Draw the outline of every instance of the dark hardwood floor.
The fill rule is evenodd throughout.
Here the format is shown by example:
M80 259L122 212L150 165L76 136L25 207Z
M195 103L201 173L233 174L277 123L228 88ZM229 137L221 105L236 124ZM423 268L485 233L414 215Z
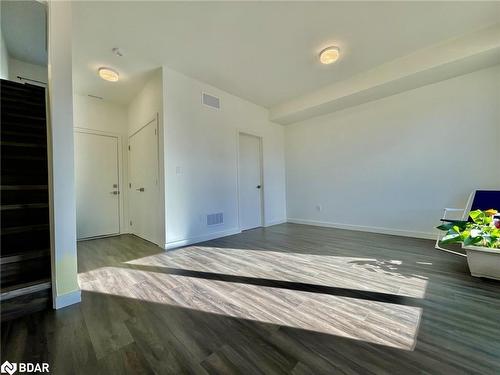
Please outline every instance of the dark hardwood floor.
M40 312L2 325L2 361L50 362L52 373L61 374L150 374L210 373L218 374L500 374L500 282L470 277L465 259L434 250L433 241L290 224L283 224L165 252L150 243L130 235L82 242L78 245L80 285L83 291L81 304L55 311Z

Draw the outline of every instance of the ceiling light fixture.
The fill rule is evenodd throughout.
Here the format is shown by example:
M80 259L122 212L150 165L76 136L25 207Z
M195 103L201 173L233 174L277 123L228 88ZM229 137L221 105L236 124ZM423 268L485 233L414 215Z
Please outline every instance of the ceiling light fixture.
M112 69L104 67L100 67L98 71L99 76L106 81L115 82L119 80L119 73Z
M340 50L338 47L334 46L329 46L321 51L319 55L320 62L323 64L331 64L337 61L340 56Z

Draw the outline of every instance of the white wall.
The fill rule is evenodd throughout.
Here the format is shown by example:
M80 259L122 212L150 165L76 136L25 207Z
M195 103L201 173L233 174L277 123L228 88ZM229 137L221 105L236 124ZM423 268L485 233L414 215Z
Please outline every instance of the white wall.
M94 98L79 94L74 94L74 119L75 127L90 129L117 134L124 135L128 135L128 126L127 107L122 105Z
M86 129L98 134L103 132L117 136L120 140L122 146L119 157L120 169L120 209L121 213L120 228L121 233L129 233L128 204L128 159L127 155L128 137L128 122L127 107L117 104L84 95L74 94L74 124L75 128Z
M1 44L0 49L0 78L3 79L9 79L9 56L6 44L0 27L0 40Z
M287 210L290 221L431 238L444 207L463 207L470 192L476 188L500 188L500 159L497 154L500 147L500 65L438 83L291 125L286 127ZM316 205L323 206L320 212Z
M164 67L165 107L164 111L165 127L166 175L167 247L173 247L206 239L239 232L238 211L237 168L238 142L237 129L263 137L264 198L265 202L265 225L283 222L286 217L284 160L284 130L282 126L269 122L267 110L230 94ZM219 97L221 101L220 111L201 105L202 91ZM212 227L206 226L206 214L224 212L224 225Z
M48 77L48 70L47 66L36 65L19 60L11 58L9 60L9 80L23 83L27 82L31 84L37 84L36 82L32 82L19 79L18 76L38 81L47 83Z
M128 122L129 134L132 134L154 119L156 117L157 113L161 115L163 104L163 93L162 70L159 69L153 73L151 77L146 83L143 88L134 98L130 103L128 107Z
M49 184L52 240L51 245L53 296L55 308L60 308L80 301L80 291L77 278L76 219L74 175L73 103L72 72L72 21L71 2L48 1L48 36L49 44L48 49L49 71L48 92L49 104L49 165L50 177Z
M158 124L159 132L158 136L159 144L159 155L164 155L163 109L164 101L162 69L158 69L153 73L140 92L134 98L128 106L128 132L129 136L136 132L153 120L158 117ZM158 200L159 204L158 213L158 238L156 242L159 246L164 246L166 233L165 224L164 167L164 157L159 157L159 195Z

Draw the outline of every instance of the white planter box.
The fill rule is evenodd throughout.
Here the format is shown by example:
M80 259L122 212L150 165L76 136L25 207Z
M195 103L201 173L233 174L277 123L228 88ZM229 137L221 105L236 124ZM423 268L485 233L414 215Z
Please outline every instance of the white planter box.
M496 249L476 246L465 246L463 247L467 254L467 259L470 271L472 276L490 278L500 280L500 249Z

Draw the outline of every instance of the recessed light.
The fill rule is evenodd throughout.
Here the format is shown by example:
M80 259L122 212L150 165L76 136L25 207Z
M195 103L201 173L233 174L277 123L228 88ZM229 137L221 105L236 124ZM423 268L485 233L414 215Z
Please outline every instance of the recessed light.
M323 64L331 64L337 61L340 55L340 51L338 47L334 46L330 46L322 50L319 55L320 61Z
M119 73L114 70L109 68L101 67L98 71L99 76L106 81L115 82L119 80Z

